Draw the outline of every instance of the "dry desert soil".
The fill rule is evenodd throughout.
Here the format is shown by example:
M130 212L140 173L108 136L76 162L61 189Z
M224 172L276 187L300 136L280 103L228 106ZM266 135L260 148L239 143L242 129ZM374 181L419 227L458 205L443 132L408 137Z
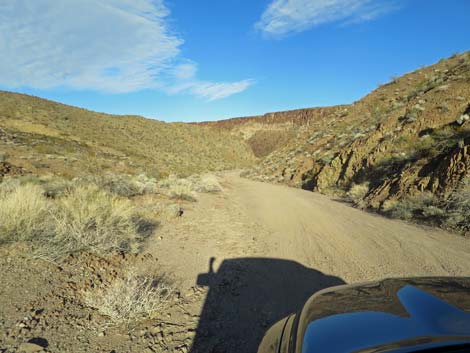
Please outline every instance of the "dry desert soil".
M217 174L222 192L198 195L198 202L184 204L182 216L162 224L148 242L145 253L138 255L115 256L105 259L87 255L79 260L72 256L59 265L29 258L22 249L14 245L3 250L1 255L0 292L0 352L147 352L255 352L266 329L288 314L299 309L305 300L315 292L328 286L394 277L430 275L470 276L470 242L466 238L440 230L413 225L357 210L342 202L320 194L284 186L263 183L241 178L238 171ZM150 269L165 274L174 281L179 291L157 317L126 327L107 326L104 320L80 301L81 290L127 266Z

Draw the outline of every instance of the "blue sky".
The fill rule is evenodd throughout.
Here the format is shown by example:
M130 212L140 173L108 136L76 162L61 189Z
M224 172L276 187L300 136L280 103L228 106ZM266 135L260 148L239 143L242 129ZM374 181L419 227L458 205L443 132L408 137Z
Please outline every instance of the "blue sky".
M168 121L198 121L259 114L273 111L348 103L355 101L390 78L435 62L442 58L470 49L470 1L463 0L158 0L15 0L0 2L0 89L26 93L93 110L117 114L136 114Z

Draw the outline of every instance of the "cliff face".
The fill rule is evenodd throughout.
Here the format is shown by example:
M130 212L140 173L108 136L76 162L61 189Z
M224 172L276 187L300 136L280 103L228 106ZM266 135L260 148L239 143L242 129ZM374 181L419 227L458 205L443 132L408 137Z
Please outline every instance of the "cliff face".
M355 186L363 184L363 192L360 196L362 207L382 208L386 200L398 200L429 191L442 200L457 188L470 171L470 52L438 62L433 65L405 75L381 86L362 99L350 105L279 113L250 118L245 121L237 120L214 123L235 133L257 129L254 135L244 137L249 140L262 131L268 131L275 127L286 136L289 130L290 135L281 146L276 146L257 166L246 172L249 177L265 181L280 182L310 190L345 195ZM290 121L290 128L282 130L282 125Z
M299 139L302 134L316 128L320 128L324 121L330 117L330 115L341 110L341 106L335 107L327 107L300 109L290 111L269 113L258 116L235 118L224 120L208 122L196 123L198 125L209 126L221 130L228 130L233 134L242 137L249 145L256 156L261 158L265 157L274 151L287 145L294 140Z

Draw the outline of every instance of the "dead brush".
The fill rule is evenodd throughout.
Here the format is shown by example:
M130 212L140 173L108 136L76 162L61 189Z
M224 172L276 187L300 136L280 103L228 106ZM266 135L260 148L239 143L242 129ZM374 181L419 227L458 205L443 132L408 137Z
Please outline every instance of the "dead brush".
M101 189L94 184L82 184L69 188L67 183L59 185L58 192L52 196L44 186L30 183L23 183L19 180L12 179L0 184L0 243L25 242L31 243L35 249L35 256L54 261L58 260L68 254L84 251L89 251L99 255L105 255L115 251L132 252L139 252L144 241L149 236L157 226L157 222L140 214L130 200L115 195Z
M43 195L43 191L41 187L37 185L29 184L22 185L11 183L3 185L0 191L0 244L18 241L36 241L42 237L47 236L50 230L50 225L47 220L53 206Z
M158 277L153 277L138 275L132 271L123 277L114 279L111 283L97 288L89 288L83 292L83 300L86 305L97 310L102 315L108 319L107 325L131 324L144 319L152 319L158 317L161 313L169 304L175 292L174 286L162 276Z
M136 252L139 239L138 229L135 220L135 213L132 204L127 200L121 199L106 192L91 184L77 187L57 201L57 208L50 214L54 224L54 236L51 240L51 246L58 248L66 247L69 253L85 250L104 255L110 251L116 251Z

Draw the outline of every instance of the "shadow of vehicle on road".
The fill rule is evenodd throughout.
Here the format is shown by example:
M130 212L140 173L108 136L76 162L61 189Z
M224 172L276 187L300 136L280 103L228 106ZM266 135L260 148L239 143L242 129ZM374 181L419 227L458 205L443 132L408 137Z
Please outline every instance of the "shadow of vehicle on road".
M210 258L208 273L198 274L197 285L208 286L209 290L201 315L191 353L209 353L256 352L264 334L268 328L279 320L292 313L298 311L309 297L316 292L327 287L344 284L344 281L337 277L329 276L293 261L269 258L239 258L224 260L215 273L213 266L216 258Z

